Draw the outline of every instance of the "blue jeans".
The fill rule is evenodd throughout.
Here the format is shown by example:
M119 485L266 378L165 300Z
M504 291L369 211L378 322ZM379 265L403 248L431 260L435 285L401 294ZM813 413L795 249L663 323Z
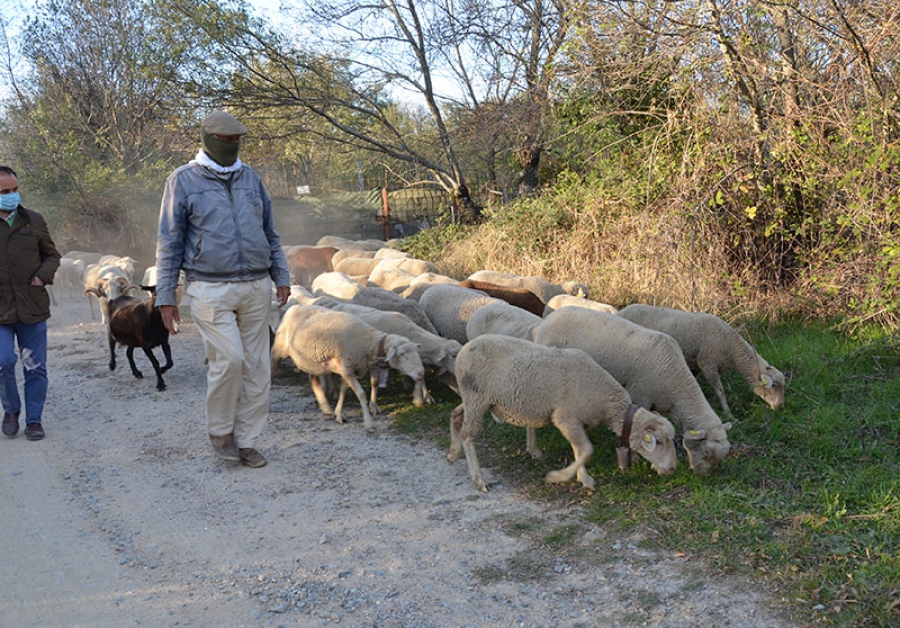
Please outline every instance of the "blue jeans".
M24 387L26 423L40 423L47 393L48 381L46 361L47 355L47 322L43 322L32 324L17 323L0 325L0 401L5 412L12 413L21 412L21 403L16 380L16 368L17 359L15 344L17 339L24 373Z

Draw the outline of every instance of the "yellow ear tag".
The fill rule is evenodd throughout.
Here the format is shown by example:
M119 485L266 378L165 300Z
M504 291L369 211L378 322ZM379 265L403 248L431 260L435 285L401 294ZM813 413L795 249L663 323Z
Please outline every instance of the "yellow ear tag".
M644 440L648 442L652 441L651 440L651 435L648 433L647 432L644 436Z
M689 432L691 436L697 436L701 433L697 430L690 430L690 432Z

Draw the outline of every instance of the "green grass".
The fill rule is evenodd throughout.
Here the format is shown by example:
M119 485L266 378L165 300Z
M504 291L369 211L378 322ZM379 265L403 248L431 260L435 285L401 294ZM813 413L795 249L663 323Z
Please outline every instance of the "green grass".
M556 430L543 427L537 436L546 459L535 463L525 452L524 430L486 420L485 431L477 443L481 460L503 483L502 490L522 490L536 500L583 504L588 521L625 532L637 526L651 526L656 547L704 559L716 572L752 574L773 587L810 622L843 626L888 626L900 623L900 340L873 329L845 333L836 327L786 324L752 333L760 353L787 375L786 407L773 412L734 374L725 379L726 394L736 419L729 435L733 452L710 477L694 475L679 447L679 468L673 476L658 476L639 458L626 475L617 470L615 456L616 437L604 427L590 433L596 449L588 469L598 482L594 494L577 484L545 485L544 474L571 461L571 448ZM395 430L448 447L448 416L458 398L447 389L437 389L438 405L420 409L412 408L405 393L385 396L384 409L396 413Z

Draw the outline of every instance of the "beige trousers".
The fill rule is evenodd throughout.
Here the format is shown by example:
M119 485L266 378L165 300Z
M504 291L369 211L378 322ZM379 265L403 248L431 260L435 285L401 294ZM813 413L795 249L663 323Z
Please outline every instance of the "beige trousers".
M239 282L190 282L185 293L190 299L191 315L204 341L208 362L206 410L207 431L211 435L220 436L233 433L238 448L253 448L268 419L271 370L269 324L272 299L271 281L268 277L258 280Z

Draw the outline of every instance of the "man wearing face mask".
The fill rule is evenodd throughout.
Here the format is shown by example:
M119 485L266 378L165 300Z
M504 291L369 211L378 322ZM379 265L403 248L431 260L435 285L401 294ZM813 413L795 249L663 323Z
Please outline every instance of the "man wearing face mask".
M268 417L270 377L269 327L273 282L280 307L290 296L290 279L287 263L274 224L271 201L259 175L237 157L246 127L228 112L214 110L200 124L201 148L192 161L176 169L167 179L161 204L156 260L157 271L156 302L169 333L176 334L180 320L175 294L181 269L189 282L184 295L189 298L192 317L204 341L208 363L206 409L206 427L215 456L251 467L263 467L267 461L255 446Z
M42 415L48 388L47 364L47 320L50 316L50 298L45 286L51 284L61 258L50 235L44 218L38 213L23 207L20 202L18 177L13 169L0 165L0 398L3 408L2 434L11 438L18 434L20 413L23 409L16 379L16 342L24 373L25 435L28 440L42 440L45 435L42 423Z

